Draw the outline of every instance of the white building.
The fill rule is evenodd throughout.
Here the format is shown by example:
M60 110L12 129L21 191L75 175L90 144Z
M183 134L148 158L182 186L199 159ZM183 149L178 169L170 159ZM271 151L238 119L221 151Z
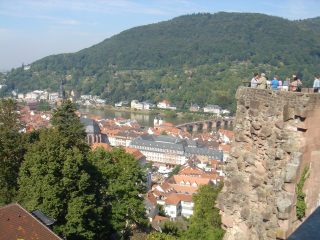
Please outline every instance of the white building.
M91 100L92 99L92 95L81 95L80 98L82 100Z
M149 110L150 108L150 104L146 102L140 102L137 100L132 100L131 103L131 108L141 110Z
M177 193L169 193L164 201L164 209L167 215L171 217L171 218L175 218L179 216L183 216L189 218L192 214L193 216L193 208L194 204L192 200L192 195L183 194Z
M38 94L34 92L28 92L30 93L26 93L25 98L25 100L37 100L38 98Z
M230 115L230 111L226 109L223 109L223 111L222 109L220 113L226 115Z
M193 210L194 204L192 200L192 196L190 195L184 195L182 199L181 197L181 215L187 218L188 218L193 215Z
M176 107L171 105L170 104L168 100L163 100L163 101L158 103L157 106L157 107L161 109L165 109L176 110Z
M217 105L207 105L207 106L203 108L204 112L211 113L218 115L220 115L221 107Z
M57 92L52 92L54 93L49 93L48 99L50 100L48 101L55 102L59 97L59 93Z

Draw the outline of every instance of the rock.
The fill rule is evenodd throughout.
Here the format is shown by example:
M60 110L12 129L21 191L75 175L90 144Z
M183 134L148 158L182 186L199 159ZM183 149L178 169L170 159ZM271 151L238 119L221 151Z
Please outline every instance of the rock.
M271 136L272 132L272 128L269 126L263 126L260 131L258 135L259 137L266 138L270 136Z
M284 127L284 122L282 120L278 120L280 121L275 122L275 126L279 129L283 129Z
M241 150L240 149L236 147L232 147L230 150L230 155L235 158L239 158L241 153Z
M266 155L271 159L275 159L276 151L274 148L270 148L266 151Z
M298 164L288 163L290 164L287 164L285 171L286 175L285 173L285 180L283 180L287 183L290 183L295 181L297 175L297 171L299 166Z
M294 108L290 107L287 105L285 105L283 109L283 119L285 122L291 119L294 119L295 112Z
M231 176L230 179L231 187L230 185L231 190L238 191L242 188L243 180L243 178L239 175L233 175L235 176Z
M253 188L255 188L259 186L263 183L263 179L261 178L256 174L252 174L251 176L250 174L249 181Z
M250 214L250 209L248 207L244 207L240 212L240 216L245 220L247 220L249 218Z
M252 122L252 126L255 130L259 130L261 127L261 123L256 121L254 122Z
M295 141L297 140L293 138L289 138L286 142L282 144L282 149L287 152L289 153L294 152L295 152L299 151L300 147L299 143L297 142L299 141Z
M275 151L275 158L276 160L280 160L284 159L285 153L285 151L280 148L276 148L278 149Z
M302 155L302 153L300 152L292 152L290 156L290 163L296 164L300 164L301 159Z
M231 228L233 225L233 221L232 217L228 215L223 214L221 215L221 219L222 225L223 223L226 227Z
M258 187L256 190L256 192L258 199L259 202L266 202L266 199L267 193L265 189L261 187Z
M288 194L284 193L281 194L280 193L276 200L276 204L278 212L278 218L284 220L289 218L289 215L291 211L293 205L292 196Z
M271 239L276 239L277 237L277 230L273 229L271 229L267 231L267 237L269 237Z
M276 177L275 176L273 185L274 187L274 191L281 191L284 183L284 181L282 177Z
M270 207L265 208L267 209L262 210L261 214L264 221L269 221L271 218L273 214L272 208Z
M254 165L256 160L255 161L255 157L251 154L246 154L243 158L244 161L249 165Z

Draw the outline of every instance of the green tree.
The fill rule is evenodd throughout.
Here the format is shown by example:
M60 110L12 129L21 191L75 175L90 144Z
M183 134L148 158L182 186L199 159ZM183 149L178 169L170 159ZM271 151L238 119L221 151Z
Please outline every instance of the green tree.
M91 161L96 166L101 175L97 177L100 187L101 198L104 202L103 205L108 207L109 211L109 218L113 230L118 237L122 239L126 239L130 233L133 226L144 227L147 223L143 201L143 195L146 191L145 178L145 173L133 156L127 153L122 149L116 149L111 152L107 152L100 148L91 153Z
M0 205L8 204L14 200L17 190L18 186L17 181L19 169L22 162L25 151L25 145L23 141L22 135L19 131L22 129L22 125L19 120L18 108L16 103L11 99L2 99L0 102Z
M151 233L147 236L147 240L177 240L177 238L169 234L157 232L153 232Z
M50 129L48 130L42 130L39 137L39 141L35 142L28 150L25 156L25 160L21 167L19 177L19 201L29 210L39 209L51 217L57 220L54 230L59 234L66 236L69 239L95 239L95 221L96 209L95 196L93 190L94 188L88 172L88 164L85 155L76 147L69 148L62 143L66 140L56 129Z
M89 151L89 147L86 143L86 133L83 125L80 121L78 116L76 114L76 107L71 101L67 100L62 103L61 106L54 110L51 122L54 128L58 130L61 135L64 136L63 142L67 147L71 147L75 146L85 153Z
M71 239L96 239L99 233L99 207L95 195L97 191L91 177L92 171L92 167L87 158L88 148L85 144L84 139L83 129L79 120L73 112L68 108L69 104L67 101L66 105L63 104L60 109L57 109L53 121L54 128L41 130L38 140L31 144L25 156L25 160L21 166L19 176L19 201L29 210L39 209L57 221L54 230L59 234Z
M219 209L215 208L216 200L217 196L220 191L222 186L216 187L209 185L205 185L200 187L197 194L193 196L194 204L194 209L193 216L190 217L190 222L188 230L183 235L183 239L190 239L194 240L198 239L209 240L219 240L223 238L224 232L221 228L221 217L219 214Z

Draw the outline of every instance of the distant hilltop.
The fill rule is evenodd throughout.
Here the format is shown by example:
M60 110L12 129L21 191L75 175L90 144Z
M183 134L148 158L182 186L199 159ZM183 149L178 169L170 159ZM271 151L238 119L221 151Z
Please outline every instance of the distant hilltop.
M171 20L134 28L124 31L93 46L72 54L61 54L46 57L31 64L30 69L18 68L8 73L7 78L8 91L16 89L22 92L38 89L46 89L57 92L61 79L66 79L65 90L76 89L79 93L97 95L109 102L115 103L124 100L134 100L143 101L149 99L155 102L165 98L176 103L179 108L195 103L202 105L213 103L229 109L235 109L234 93L242 81L250 79L254 72L265 72L270 79L275 73L283 79L299 72L305 85L311 84L314 75L320 68L320 18L316 18L297 21L290 21L279 17L250 13L228 13L222 12L214 14L195 14L178 17Z

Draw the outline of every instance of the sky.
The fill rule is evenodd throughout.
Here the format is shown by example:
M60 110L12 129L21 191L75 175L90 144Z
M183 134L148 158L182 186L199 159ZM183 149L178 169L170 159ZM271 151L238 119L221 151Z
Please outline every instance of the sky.
M98 43L124 30L134 27L168 20L181 15L203 12L215 13L220 11L233 12L246 12L263 13L292 20L310 18L320 16L320 0L0 0L0 71L8 70L34 61L49 55L62 53L75 52Z

